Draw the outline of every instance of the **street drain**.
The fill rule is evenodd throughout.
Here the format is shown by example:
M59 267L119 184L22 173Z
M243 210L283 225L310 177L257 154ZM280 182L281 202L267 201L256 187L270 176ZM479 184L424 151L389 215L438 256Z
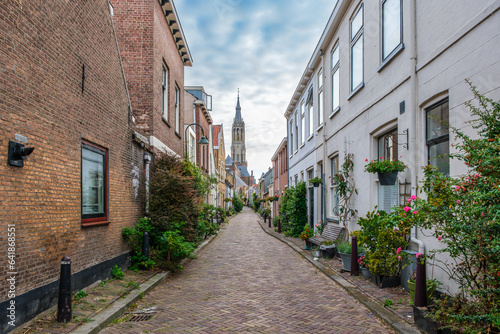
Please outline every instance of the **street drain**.
M129 322L140 322L147 321L151 319L155 313L149 313L145 314L134 314L126 321Z

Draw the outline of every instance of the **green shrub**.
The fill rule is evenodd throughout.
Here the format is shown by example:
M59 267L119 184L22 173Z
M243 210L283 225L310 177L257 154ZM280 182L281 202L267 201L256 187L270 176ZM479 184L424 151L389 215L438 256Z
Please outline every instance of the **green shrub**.
M113 265L115 266L111 268L111 277L116 279L120 279L120 280L124 278L124 274L121 268L116 265Z
M302 233L305 226L308 222L307 205L306 194L307 190L305 182L299 182L296 186L288 188L283 195L280 207L280 215L282 226L282 231L286 236L297 237Z
M235 211L237 212L241 212L243 207L243 204L239 197L235 194L233 197L233 206Z
M339 253L350 254L351 254L352 250L351 245L348 241L343 241L337 245L337 249Z

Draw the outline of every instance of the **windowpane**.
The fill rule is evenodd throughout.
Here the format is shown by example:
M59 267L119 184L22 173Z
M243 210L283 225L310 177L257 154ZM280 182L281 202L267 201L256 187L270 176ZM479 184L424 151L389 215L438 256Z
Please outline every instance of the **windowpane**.
M332 53L331 66L332 70L333 69L339 61L339 48L338 45Z
M449 102L447 101L427 111L427 140L434 139L440 137L449 133L449 129L447 124L449 119Z
M163 68L162 79L162 114L164 118L168 118L168 70L164 64Z
M351 81L351 90L353 90L361 84L363 80L363 35L352 45L352 51L351 76L352 76Z
M309 113L309 136L311 136L314 132L313 126L314 128L313 119L313 107L312 103L308 106L309 110L308 115Z
M323 85L323 74L321 69L318 74L318 88L321 88Z
M320 126L323 122L323 91L321 91L318 96L318 126Z
M450 167L448 154L449 154L449 140L430 146L429 147L429 164L432 166L437 167L437 171L449 176L449 171Z
M305 141L306 133L306 124L305 111L305 107L303 102L301 105L301 143L302 145Z
M378 156L377 158L385 160L391 160L393 161L398 160L398 146L396 141L397 139L397 129L396 129L378 138Z
M401 43L401 0L387 0L382 4L383 26L383 60Z
M105 157L104 153L98 153L85 147L82 147L82 177L81 181L82 191L82 218L86 218L106 216L105 207Z
M180 131L180 92L178 87L175 87L175 130L178 134Z
M359 10L353 18L351 22L351 40L354 39L354 38L359 31L363 25L363 6L361 6Z
M334 73L332 77L332 111L339 107L340 100L339 97L339 92L340 88L339 83L339 69L337 69Z
M338 156L334 156L336 157L331 158L331 175L332 179L331 184L331 210L330 212L334 214L332 215L338 216L339 212L337 211L339 210L338 205L338 200L339 200L337 192L337 183L333 183L334 177L334 176L338 174Z

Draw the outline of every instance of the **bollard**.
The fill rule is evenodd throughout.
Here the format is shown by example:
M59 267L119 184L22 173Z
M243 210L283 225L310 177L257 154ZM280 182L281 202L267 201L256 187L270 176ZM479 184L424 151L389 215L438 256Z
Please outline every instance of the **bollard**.
M352 239L351 252L351 276L358 276L359 274L358 252L357 245L357 237L353 235Z
M268 227L271 228L271 216L269 216L268 219L269 220L268 223Z
M149 260L149 236L148 232L144 232L143 234L143 238L142 253L144 257L148 260Z
M281 233L281 221L279 217L278 220L278 233Z
M60 281L59 290L58 303L57 318L57 322L62 322L66 323L72 320L71 281L71 262L70 258L66 256L62 258L61 263Z
M414 306L419 307L423 307L427 306L427 302L426 279L426 275L425 260L420 258L422 255L418 252L417 261L417 265L415 281L414 304Z

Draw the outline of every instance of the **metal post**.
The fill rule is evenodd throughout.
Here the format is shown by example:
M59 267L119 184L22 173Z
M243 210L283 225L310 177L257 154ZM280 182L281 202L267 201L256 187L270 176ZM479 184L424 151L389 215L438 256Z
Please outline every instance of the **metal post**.
M145 258L149 260L149 236L148 232L144 232L143 234L143 238L142 253Z
M271 214L268 218L269 222L268 220L268 227L271 228Z
M352 239L351 252L351 276L358 276L359 274L358 252L357 243L357 237L353 235Z
M414 306L419 307L423 307L427 306L426 280L426 275L425 260L417 256L417 266L415 282L414 305Z
M61 263L60 280L58 302L57 318L57 322L62 322L66 323L72 320L72 308L71 285L71 261L69 257L66 256L62 258Z
M281 221L279 217L278 220L278 233L281 233Z

